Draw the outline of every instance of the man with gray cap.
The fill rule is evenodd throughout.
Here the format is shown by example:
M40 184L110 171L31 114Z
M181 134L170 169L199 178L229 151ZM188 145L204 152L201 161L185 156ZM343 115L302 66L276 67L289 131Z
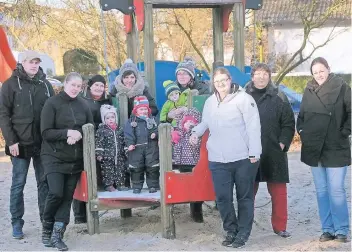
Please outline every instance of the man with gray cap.
M31 159L32 159L37 183L39 212L41 221L48 189L44 176L44 169L41 163L40 154L41 144L42 140L40 132L40 118L43 105L48 98L54 95L54 91L50 83L46 80L46 76L40 66L41 61L40 54L34 51L25 51L22 56L22 62L18 64L11 77L3 83L0 94L0 125L6 144L5 151L11 158L12 166L12 182L10 194L10 209L12 225L12 236L16 239L22 239L24 235L22 230L24 223L23 217L24 213L24 205L23 192Z

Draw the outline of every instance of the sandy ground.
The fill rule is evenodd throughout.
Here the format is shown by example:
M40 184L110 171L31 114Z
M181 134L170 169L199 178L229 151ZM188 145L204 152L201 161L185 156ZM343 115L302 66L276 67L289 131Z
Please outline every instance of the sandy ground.
M160 215L160 209L140 208L133 210L133 218L121 219L118 211L109 211L100 218L100 228L101 234L92 236L87 235L86 226L70 224L65 235L65 241L71 250L152 250L233 250L235 249L222 247L220 243L224 234L222 230L220 218L218 212L212 208L213 202L208 202L203 206L205 222L201 224L193 223L189 216L189 205L179 205L175 207L175 216L177 237L174 241L161 238ZM304 251L310 251L314 250L323 251L351 251L351 242L343 244L333 241L321 243L317 240L321 234L314 188L310 169L299 161L299 153L289 153L289 161L291 182L288 186L289 218L288 229L292 234L292 238L288 239L280 238L272 232L270 221L271 211L271 204L264 205L270 201L265 184L262 184L258 193L256 202L255 221L250 239L242 251L253 250L260 250L281 251L285 250ZM33 169L30 169L25 190L25 201L26 211L24 216L25 224L24 228L25 238L19 241L12 239L9 208L9 195L11 183L11 165L8 158L0 158L0 216L3 216L0 220L0 250L45 250L40 241L40 235L41 229L38 215L35 180ZM346 180L347 197L350 206L350 178L350 168Z

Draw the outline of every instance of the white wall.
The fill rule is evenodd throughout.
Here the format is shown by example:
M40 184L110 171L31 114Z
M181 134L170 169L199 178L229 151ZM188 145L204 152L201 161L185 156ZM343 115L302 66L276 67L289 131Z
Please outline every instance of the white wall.
M328 62L333 72L340 73L352 73L352 67L351 61L352 51L352 40L351 27L336 27L333 33L336 37L325 46L316 50L312 57L292 71L292 74L310 74L309 70L311 61L316 57L324 57ZM303 40L303 29L299 28L291 28L283 26L279 27L269 28L268 38L269 46L269 53L273 53L277 56L281 54L288 54L292 55L300 46ZM309 38L313 45L317 46L325 42L331 32L332 28L330 27L315 29L311 34ZM313 46L308 42L306 48L304 51L304 57L311 53Z

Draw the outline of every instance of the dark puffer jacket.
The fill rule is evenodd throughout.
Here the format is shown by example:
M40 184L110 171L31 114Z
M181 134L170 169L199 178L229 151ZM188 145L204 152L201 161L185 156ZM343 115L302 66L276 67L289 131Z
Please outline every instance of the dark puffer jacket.
M123 130L120 128L113 130L108 126L104 124L100 124L98 129L96 133L95 141L96 145L96 157L100 156L103 157L103 160L113 161L119 168L125 165L126 157L124 149L124 137Z
M67 174L73 174L81 172L83 169L83 143L82 139L70 146L67 142L67 134L68 130L79 130L83 136L82 127L83 125L89 123L93 123L93 117L85 101L80 97L72 98L63 91L57 95L49 99L45 104L42 111L41 129L43 140L41 155L45 169L45 174L56 172Z
M111 97L107 95L106 96L105 92L99 100L95 100L93 99L89 90L88 88L82 95L82 96L86 102L92 114L94 122L95 128L96 129L98 129L99 124L102 123L101 118L100 107L105 104L112 105Z
M196 90L198 91L198 95L203 95L210 94L210 88L208 83L206 82L200 81L202 80L195 79L191 84L186 87L184 87L176 81L176 82L179 87L181 91L182 92L188 88L190 88L192 90Z
M323 167L341 167L351 165L351 156L349 138L351 131L351 88L347 85L343 79L331 73L326 81L320 86L313 80L309 82L304 92L297 122L297 131L299 132L302 142L301 157L301 161L310 166L316 167L320 161Z
M1 88L0 105L0 121L1 129L7 145L9 146L18 143L25 146L34 146L40 150L42 140L40 132L40 124L41 112L45 102L50 97L54 95L54 91L50 83L45 79L47 78L40 67L37 74L32 78L29 77L24 70L22 65L18 64L11 77L5 81Z
M260 163L256 179L257 182L286 183L289 183L289 174L287 156L287 151L288 151L295 132L295 121L293 111L286 96L281 92L271 82L266 86L266 90L256 103L258 108L261 126L261 131L262 153L260 159ZM255 91L253 82L249 82L246 86L246 92L252 95ZM285 145L283 151L280 146L280 142Z

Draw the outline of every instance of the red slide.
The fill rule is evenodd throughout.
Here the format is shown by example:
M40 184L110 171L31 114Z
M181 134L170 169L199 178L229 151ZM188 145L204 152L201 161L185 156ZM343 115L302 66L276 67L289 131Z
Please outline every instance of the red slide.
M16 66L16 61L14 57L10 48L4 28L0 26L0 82L2 82L2 83L10 77L12 73Z

